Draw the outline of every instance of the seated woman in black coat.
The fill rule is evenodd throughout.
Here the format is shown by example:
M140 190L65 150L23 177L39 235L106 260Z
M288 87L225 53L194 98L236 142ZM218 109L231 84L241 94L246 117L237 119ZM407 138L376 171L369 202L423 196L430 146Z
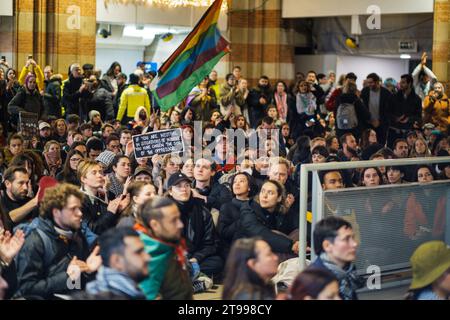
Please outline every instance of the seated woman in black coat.
M82 153L76 150L71 150L68 154L62 171L56 175L56 179L60 182L69 183L78 186L82 186L77 176L77 169L79 162L85 158Z
M233 241L238 230L239 221L240 215L241 217L240 210L243 203L248 203L251 198L257 194L257 186L251 176L247 173L244 172L235 174L231 179L230 183L232 188L232 192L233 198L231 202L228 202L222 205L220 211L217 228L218 234L220 238L220 246L222 258L226 259Z
M241 206L241 215L238 232L236 238L246 238L258 236L268 243L276 254L283 254L284 259L291 258L290 255L298 254L299 245L298 241L291 240L287 235L284 227L286 217L283 205L285 202L285 191L282 185L275 181L269 180L264 183L258 196L252 201Z

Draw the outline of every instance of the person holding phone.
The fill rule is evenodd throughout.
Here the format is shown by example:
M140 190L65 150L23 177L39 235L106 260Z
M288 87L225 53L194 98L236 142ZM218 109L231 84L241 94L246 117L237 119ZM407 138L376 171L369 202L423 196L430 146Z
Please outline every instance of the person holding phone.
M44 81L45 79L44 74L41 68L33 58L33 56L29 55L26 62L25 66L23 67L19 76L18 80L21 85L25 85L28 74L31 73L35 75L37 88L39 92L43 91L45 86L45 82Z

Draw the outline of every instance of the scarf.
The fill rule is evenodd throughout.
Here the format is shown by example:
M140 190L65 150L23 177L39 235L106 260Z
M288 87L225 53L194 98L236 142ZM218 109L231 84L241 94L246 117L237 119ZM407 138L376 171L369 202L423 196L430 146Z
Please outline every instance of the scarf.
M134 280L130 278L127 274L122 273L114 269L103 266L101 266L96 275L96 280L91 282L87 284L86 289L87 293L92 294L97 294L103 292L111 292L118 295L125 295L133 299L145 299L145 296L142 292L138 287Z
M110 186L109 190L117 197L122 194L124 190L124 186L118 179L113 172L109 176L110 182Z
M279 119L283 121L284 122L286 122L288 109L287 102L287 95L284 91L281 96L277 93L275 93L275 99L278 112L279 116Z
M340 267L335 264L328 258L327 254L323 252L320 256L320 258L327 269L328 269L335 275L338 280L339 284L339 291L341 296L343 300L352 300L356 297L355 291L360 288L363 287L364 283L362 279L357 275L356 268L354 264L349 265L346 270Z
M187 248L185 239L182 238L178 244L166 242L162 240L157 238L150 234L149 233L145 227L138 223L136 223L133 228L138 232L142 232L143 233L157 241L174 249L177 259L177 261L181 267L185 270L186 270L187 262Z

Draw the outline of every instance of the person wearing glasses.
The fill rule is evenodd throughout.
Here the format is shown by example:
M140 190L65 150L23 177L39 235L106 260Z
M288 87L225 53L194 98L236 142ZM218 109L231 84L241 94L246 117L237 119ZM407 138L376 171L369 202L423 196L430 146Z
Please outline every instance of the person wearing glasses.
M60 182L70 183L77 186L81 186L77 176L77 168L80 161L84 159L84 155L80 152L76 150L71 150L68 154L62 171L56 175L56 179Z

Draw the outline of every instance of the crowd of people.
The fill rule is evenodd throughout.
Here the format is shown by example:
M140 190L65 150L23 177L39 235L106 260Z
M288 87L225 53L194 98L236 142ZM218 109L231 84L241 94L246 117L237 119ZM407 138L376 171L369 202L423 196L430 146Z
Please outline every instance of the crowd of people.
M187 300L218 283L224 284L223 299L294 299L357 299L356 291L364 285L356 272L355 263L359 242L365 239L356 234L357 224L334 216L318 222L312 235L308 228L308 248L313 243L317 258L287 286L272 283L281 263L291 261L299 254L299 177L301 164L442 156L450 156L449 131L450 110L445 88L426 66L427 58L425 53L413 74L402 75L398 83L393 79L382 80L376 73L369 74L359 91L356 74L350 72L336 80L336 74L298 73L291 84L261 76L256 86L252 89L238 66L221 82L216 71L212 71L182 102L166 111L158 103L150 89L155 72L146 72L144 64L139 63L135 72L127 76L115 61L104 75L92 65L71 64L66 81L49 66L42 69L30 56L19 75L3 61L0 65L0 173L1 177L0 298L11 299L146 299ZM399 218L405 237L423 242L412 257L413 279L408 297L412 299L448 299L450 294L450 251L444 244L446 196L425 193L431 200L425 204L413 194L408 198L404 217ZM323 190L419 182L423 184L450 179L450 163L437 165L376 167L354 170L320 172ZM136 157L132 136L179 127L185 146L182 152L144 158ZM35 129L24 131L24 117L29 113L40 119ZM235 145L236 135L229 136L231 131L243 137L243 143ZM373 225L382 216L373 213Z

